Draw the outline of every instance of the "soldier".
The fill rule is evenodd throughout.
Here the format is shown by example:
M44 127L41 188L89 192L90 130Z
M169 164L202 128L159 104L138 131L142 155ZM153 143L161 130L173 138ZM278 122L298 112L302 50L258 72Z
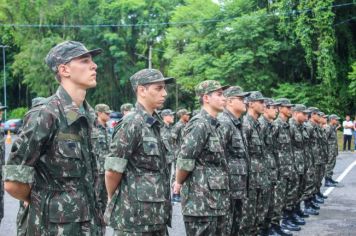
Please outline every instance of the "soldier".
M257 91L253 91L246 99L248 106L247 114L243 117L243 135L247 142L247 148L249 160L248 161L248 184L246 210L246 217L243 217L241 224L241 235L254 235L259 233L259 231L263 226L268 210L268 204L266 204L269 200L269 190L270 184L268 176L267 169L265 165L266 159L263 148L263 142L260 124L258 120L259 116L264 112L265 106L264 101L265 99L261 93Z
M105 214L105 220L108 225L114 228L114 235L166 235L166 227L169 223L171 208L169 197L170 192L169 187L169 179L166 159L165 158L165 148L160 135L160 129L162 125L162 121L156 112L156 109L162 106L166 98L167 94L165 88L167 83L173 82L174 78L167 78L163 76L161 72L155 69L144 69L137 72L129 78L137 98L137 102L135 110L124 117L122 122L113 137L110 148L110 152L105 161L105 181L109 199L107 208Z
M292 108L293 113L293 117L289 120L292 149L294 157L294 161L296 169L297 177L297 181L294 186L293 191L297 191L297 197L294 202L294 209L292 209L292 220L294 224L301 225L305 225L306 221L302 218L307 216L301 209L300 205L302 200L303 193L306 184L305 180L306 168L306 152L304 151L309 151L309 149L305 149L305 145L307 145L304 140L304 123L306 120L308 112L307 107L301 104L297 104Z
M332 187L337 186L338 182L332 179L333 171L334 168L336 163L336 158L338 155L337 131L337 128L339 123L339 119L340 119L337 115L333 114L329 116L329 123L326 127L326 131L328 140L329 151L328 162L326 166L325 187Z
M184 139L179 152L177 159L176 180L174 184L174 193L179 193L183 184L181 193L182 197L182 212L186 230L187 236L207 235L215 236L222 235L226 235L226 228L227 226L226 217L228 213L229 201L229 186L227 169L222 140L222 136L219 130L220 125L217 119L218 112L223 110L225 103L225 98L222 93L226 86L221 86L218 81L211 80L207 80L202 82L195 87L196 94L199 98L202 109L188 124L185 129Z
M243 92L242 88L238 86L233 86L224 91L224 95L227 99L226 105L224 111L218 118L221 125L222 139L224 142L224 147L228 164L228 168L230 191L230 212L228 218L229 222L228 231L228 235L238 235L242 214L243 204L246 200L247 186L247 159L248 161L247 152L246 141L243 136L242 131L242 122L241 118L244 112L246 112L246 106L244 103L244 98L250 94L247 92Z
M1 180L0 185L0 224L4 216L4 187L2 179L3 179L2 167L5 165L5 133L3 128L1 125L0 130L0 176ZM3 111L8 108L6 106L2 106L1 102L0 104L0 122L2 121Z
M311 163L308 169L307 174L306 188L304 192L305 198L304 202L305 204L305 212L310 215L317 215L320 213L316 210L320 209L319 205L315 201L317 200L316 193L317 190L316 185L317 166L319 161L317 160L322 157L321 150L320 138L319 119L320 121L319 109L315 107L309 107L310 115L308 122L306 124L306 131L308 135L310 143L311 155Z
M105 210L107 202L107 194L105 186L105 168L104 170L105 157L108 153L111 139L109 133L108 135L108 130L107 123L110 119L110 115L111 111L109 106L105 104L97 104L95 107L96 119L94 127L92 131L92 139L94 155L95 155L97 163L99 176L98 185L96 188L99 200L99 204L103 214Z
M126 104L122 104L120 108L120 110L123 116L124 116L128 114L132 111L133 111L134 108L132 104L130 103L124 103Z
M170 184L171 182L172 175L173 169L172 171L173 166L172 164L175 158L172 134L172 125L174 122L174 114L176 114L169 109L165 109L161 111L161 116L163 119L164 125L161 130L161 135L162 139L167 151L166 157L166 161L168 165L169 174L170 180Z
M183 140L183 131L187 123L189 122L191 113L186 109L181 109L177 111L177 116L179 120L174 126L173 126L171 134L173 139L173 142L174 150L176 150L175 157L175 159L180 149L180 146ZM173 194L173 198L172 201L175 202L180 202L180 195L178 194ZM173 171L172 172L172 179L174 183L175 173L175 164L176 160L174 160L172 164Z
M294 186L297 181L297 175L295 167L295 162L292 149L291 141L290 126L287 120L291 117L293 104L292 105L289 99L283 98L275 100L281 104L279 107L279 114L278 118L274 121L273 132L274 139L276 144L275 149L279 164L279 170L280 178L277 187L277 191L281 194L278 199L278 203L276 203L277 210L279 213L279 217L283 215L283 220L281 224L281 228L293 231L298 231L301 229L298 225L294 224L295 219L292 214L295 202L297 198L297 190Z
M321 112L320 113L320 118L321 116L320 123L320 127L321 139L323 159L322 167L319 179L320 181L319 186L319 192L320 194L320 189L322 185L322 181L325 176L326 172L326 166L328 162L329 154L328 135L326 129L327 124L327 120L328 116L325 113ZM321 203L324 203L324 199L321 199Z
M50 97L45 99L32 108L25 116L22 131L12 147L9 160L4 168L5 189L12 196L23 201L28 213L26 235L102 235L101 228L101 216L94 187L97 180L97 168L95 159L92 153L91 138L91 130L94 123L95 115L93 110L85 100L86 90L96 86L96 72L97 66L91 58L101 53L101 49L87 50L83 44L73 41L65 41L52 48L46 58L46 63L55 74L60 85L56 93Z
M268 171L268 177L270 182L269 191L269 200L267 204L268 206L268 212L263 225L262 230L262 235L292 235L289 230L281 229L278 214L275 210L279 208L274 204L278 203L278 199L281 194L275 190L277 190L277 184L279 180L278 171L278 160L275 154L275 147L272 130L273 130L273 122L277 115L278 111L278 106L281 104L276 102L273 99L269 98L265 100L266 107L264 110L263 115L259 117L259 121L261 126L261 131L264 149L265 157L265 165Z

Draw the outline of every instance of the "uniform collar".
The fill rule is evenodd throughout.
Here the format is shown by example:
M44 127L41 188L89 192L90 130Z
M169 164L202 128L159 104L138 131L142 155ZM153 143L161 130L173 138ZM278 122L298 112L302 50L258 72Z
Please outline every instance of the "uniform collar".
M239 126L241 125L241 121L240 118L238 118L229 111L230 110L224 109L223 114L224 114L229 118L230 118L232 122L233 122L235 126Z
M213 127L218 127L220 124L217 119L217 118L212 117L203 107L200 112L200 115L208 121L210 125L215 126Z
M79 107L75 104L70 96L65 89L61 86L59 86L56 92L57 97L58 97L63 108L65 118L66 118L68 125L71 125L81 117L87 118L90 124L94 124L95 119L94 115L94 111L91 107L87 102L88 101L84 100L83 105L85 112L86 115L84 115L79 111Z
M258 119L254 119L254 117L247 113L246 116L247 120L250 120L248 121L254 125L254 127L259 127L260 125L260 121L259 123Z
M136 105L136 109L139 114L141 114L144 119L145 123L150 127L154 126L152 125L157 125L161 127L162 127L164 122L162 120L156 112L155 110L152 115L149 114L141 104L137 102Z

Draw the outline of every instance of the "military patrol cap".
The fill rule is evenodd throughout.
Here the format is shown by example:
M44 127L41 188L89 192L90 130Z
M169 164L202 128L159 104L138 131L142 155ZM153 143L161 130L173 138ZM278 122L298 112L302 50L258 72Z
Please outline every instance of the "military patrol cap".
M191 111L190 113L187 109L181 109L177 111L177 115L179 118L183 116L184 115L191 115Z
M165 109L161 111L161 115L162 117L165 116L173 116L175 113L170 109Z
M334 119L338 120L341 118L337 116L338 115L332 114L329 116L329 120Z
M243 89L239 86L232 86L228 88L224 91L224 96L227 97L245 97L249 95L251 93L247 92L243 92Z
M320 111L318 112L319 116L324 117L325 115L325 113Z
M120 111L122 112L127 111L131 111L133 109L133 105L130 103L124 103L126 104L122 104L120 107Z
M7 109L7 106L3 106L1 102L0 103L0 110L4 110Z
M66 41L57 45L50 50L45 59L46 63L53 72L57 72L59 64L65 64L76 58L89 54L93 57L101 53L103 51L100 48L92 50L88 50L82 43L74 41Z
M281 104L277 102L271 98L266 98L265 101L265 105L268 106L278 106Z
M305 105L301 104L295 104L293 108L292 107L293 112L299 112L308 113L310 112Z
M248 102L259 101L263 101L267 99L262 95L262 93L258 91L251 91L249 96L247 98L246 96L246 101Z
M310 107L307 109L311 112L309 113L315 113L319 115L320 110L318 108L314 107Z
M32 99L31 102L32 106L34 106L41 102L41 101L45 99L45 97L36 97Z
M168 83L172 83L174 80L174 78L170 77L164 77L162 73L158 70L154 69L142 69L130 77L130 81L133 88L136 89L137 86L140 85L144 85L163 81L167 84Z
M111 113L112 111L108 105L104 104L97 104L95 107L95 112L98 112Z
M206 80L198 84L195 88L196 95L199 96L221 89L224 90L228 88L230 86L222 86L219 81L213 80Z
M279 102L280 104L280 106L285 107L291 107L295 106L290 102L290 100L286 98L280 98L275 100L277 101L275 102Z

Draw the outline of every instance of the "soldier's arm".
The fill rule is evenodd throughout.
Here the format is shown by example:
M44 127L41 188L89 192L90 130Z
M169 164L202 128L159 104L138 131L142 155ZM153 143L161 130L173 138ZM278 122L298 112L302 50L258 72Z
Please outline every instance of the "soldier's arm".
M139 130L134 123L124 122L120 127L116 134L113 137L110 147L110 152L105 159L105 166L104 164L105 172L105 183L108 194L108 197L110 200L115 191L119 186L122 178L122 174L124 173L129 159L133 152L137 148L138 138L139 138L137 134Z
M185 137L178 154L176 174L176 183L181 185L185 181L189 174L195 167L195 163L196 159L202 151L206 142L208 135L204 124L198 124L191 128L187 126L187 128Z
M30 111L26 116L22 131L12 147L9 159L5 167L3 167L4 173L3 177L5 190L12 196L17 199L27 202L30 201L31 184L33 183L35 171L34 167L41 154L41 151L43 147L47 142L54 128L54 118L49 112L43 109L32 112Z

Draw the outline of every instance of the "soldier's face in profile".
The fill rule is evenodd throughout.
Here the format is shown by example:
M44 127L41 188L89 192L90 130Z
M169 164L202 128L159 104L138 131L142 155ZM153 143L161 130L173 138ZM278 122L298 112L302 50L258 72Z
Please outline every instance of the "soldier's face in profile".
M275 119L277 115L278 111L278 108L275 106L269 106L265 108L264 113L269 119Z
M147 105L154 109L157 109L162 107L165 101L167 94L165 87L165 82L156 82L158 83L154 83L143 86L139 86L142 88L139 91L140 95L145 101Z
M261 101L256 101L250 102L250 107L254 110L259 114L265 113L264 112L265 108L265 104L263 100Z
M188 122L190 119L190 115L186 114L181 117L183 118L184 122Z
M281 113L288 117L291 117L292 113L292 109L291 107L287 107L284 106L280 107L280 113Z
M205 95L207 96L207 101L211 108L218 112L219 112L223 111L226 101L226 100L223 94L223 90L221 89L218 90L213 92L209 95Z
M227 102L230 103L230 104L236 112L241 113L247 112L246 111L246 104L244 102L244 98L242 97L231 97L233 98L229 98Z
M69 78L72 82L78 86L83 89L87 89L92 88L96 86L96 72L97 66L93 61L91 55L84 55L84 56L71 60L70 62L65 65L61 65L61 66L65 66L64 71L65 69L65 77Z

